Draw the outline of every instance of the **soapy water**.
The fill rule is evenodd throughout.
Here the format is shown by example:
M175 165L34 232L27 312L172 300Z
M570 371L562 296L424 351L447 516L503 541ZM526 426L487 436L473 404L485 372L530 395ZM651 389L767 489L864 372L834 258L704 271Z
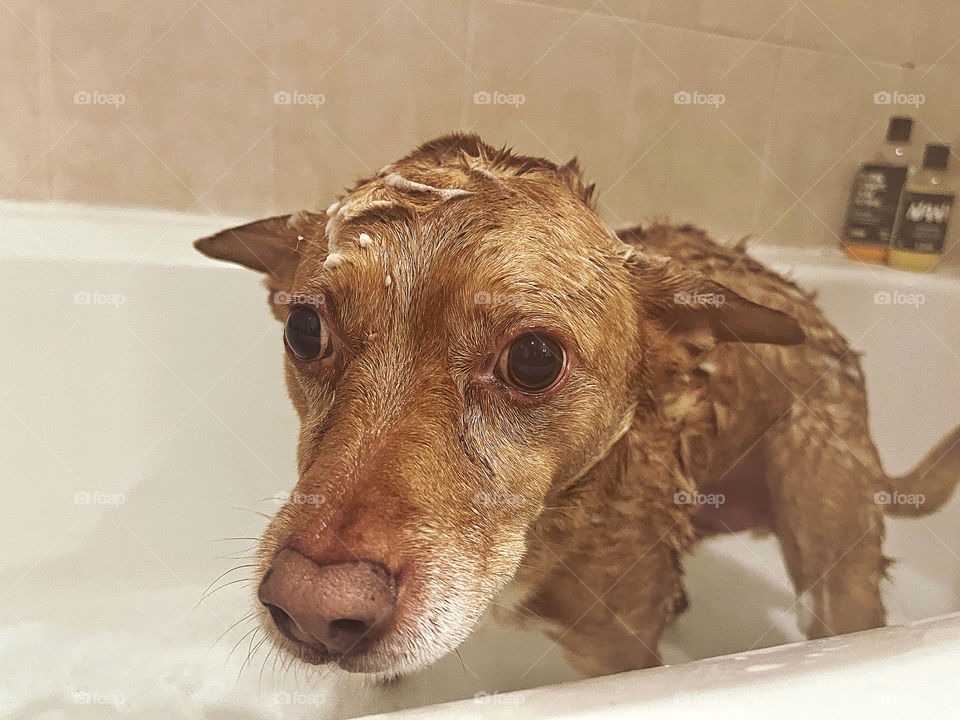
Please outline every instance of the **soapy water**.
M253 607L252 588L244 581L222 587L197 604L205 588L200 585L160 588L118 587L108 592L93 582L85 586L44 575L42 565L24 585L27 592L35 582L44 587L19 607L6 603L0 632L0 716L7 718L140 718L266 720L277 718L343 718L464 698L488 705L498 693L578 678L557 649L538 629L520 630L498 625L490 617L460 650L418 674L387 685L376 685L365 677L288 662L265 640L254 615L238 623ZM692 606L665 635L661 648L666 662L671 663L801 640L791 591L774 539L738 534L703 542L688 562L687 587ZM918 612L945 612L957 605L953 590L908 564L895 569L894 581L884 585L891 623L914 619ZM929 607L918 608L910 598L926 597Z

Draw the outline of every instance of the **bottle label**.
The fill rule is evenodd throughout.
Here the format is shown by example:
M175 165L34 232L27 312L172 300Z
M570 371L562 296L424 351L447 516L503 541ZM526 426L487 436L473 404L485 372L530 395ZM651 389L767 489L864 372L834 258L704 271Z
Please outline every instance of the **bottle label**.
M887 245L890 241L892 230L896 217L899 198L907 177L907 167L901 166L871 164L862 165L855 178L845 225L845 235L848 241L867 244Z
M921 193L906 191L903 196L893 245L898 248L920 253L942 253L945 242L949 217L954 199L954 194L941 194Z

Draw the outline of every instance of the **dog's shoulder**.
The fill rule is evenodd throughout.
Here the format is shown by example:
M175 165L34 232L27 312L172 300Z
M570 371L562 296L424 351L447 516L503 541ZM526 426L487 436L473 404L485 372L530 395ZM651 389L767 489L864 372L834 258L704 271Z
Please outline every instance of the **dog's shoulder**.
M617 235L624 242L644 252L668 257L715 280L751 277L759 283L763 280L792 291L809 300L815 297L813 293L806 292L790 280L776 273L749 255L749 238L742 238L734 244L720 244L701 229L693 225L674 225L666 223L655 223L645 227L637 226L617 231Z
M675 225L667 223L655 223L645 227L637 226L617 231L618 238L643 252L668 257L690 270L696 271L725 286L747 299L759 304L784 312L797 320L807 337L805 345L808 349L815 348L828 355L838 357L846 355L850 349L846 339L833 327L817 304L816 293L803 288L790 279L763 264L750 255L747 237L729 245L718 243L702 230L692 225Z

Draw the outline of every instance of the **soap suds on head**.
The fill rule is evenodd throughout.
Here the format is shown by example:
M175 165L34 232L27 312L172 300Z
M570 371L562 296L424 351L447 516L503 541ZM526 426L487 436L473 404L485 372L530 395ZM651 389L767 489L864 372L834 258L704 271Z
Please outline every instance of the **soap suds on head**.
M291 214L286 223L289 228L296 230L300 230L310 224L312 219L316 217L312 215L309 211L303 210L298 210Z
M411 192L427 192L436 194L445 200L472 195L472 192L458 188L451 188L445 189L409 180L396 173L391 173L384 178L387 184L402 191Z
M392 279L391 275L387 274L385 280L385 286L388 287L392 284Z
M335 224L336 216L331 216L327 222L325 227L325 231L327 238L327 249L329 254L335 253L336 249L336 229Z
M327 248L329 253L334 253L337 249L339 240L338 233L352 220L371 210L381 210L385 211L396 206L394 201L382 199L372 200L350 195L330 205L326 212L328 219L325 226L325 233L327 237ZM360 243L364 248L371 243L368 235L367 243Z
M340 223L346 223L372 210L375 211L379 209L384 210L394 207L395 203L389 200L370 200L363 198L357 198L355 199L342 201L339 208L334 214Z
M340 253L336 252L331 252L323 262L323 267L326 269L330 269L334 268L341 263L344 259L344 255Z
M372 242L371 237L366 233L361 233L358 238L358 244L362 247L368 247Z
M351 207L357 203L353 202L342 201L336 213L339 217L343 219L347 219L350 215Z
M470 170L487 178L501 185L503 184L502 179L486 167L482 165L471 165Z

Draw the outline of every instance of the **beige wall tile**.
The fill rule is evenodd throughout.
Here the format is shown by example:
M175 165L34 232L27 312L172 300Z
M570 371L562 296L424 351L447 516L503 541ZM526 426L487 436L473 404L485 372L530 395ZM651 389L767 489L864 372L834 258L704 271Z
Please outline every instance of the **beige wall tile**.
M195 209L202 212L204 208L197 206L190 190L181 183L168 166L141 144L122 124L111 120L69 123L60 142L51 154L55 167L52 183L52 196L55 201L128 206L151 206L177 210ZM58 122L57 127L63 127L63 122Z
M773 117L767 142L758 213L758 241L798 245L834 245L838 242L851 180L856 168L884 138L888 117L901 110L873 103L877 87L898 87L902 80L902 72L893 66L873 64L868 71L857 59L829 53L787 48L784 52L773 105Z
M903 64L911 61L916 7L929 4L931 0L905 3L900 0L871 0L870 4L858 2L838 2L831 0L804 0L793 6L769 34L774 40L793 47L818 49L843 55L865 62L878 61Z
M0 9L0 45L4 50L4 60L0 65L0 85L3 89L3 101L0 105L0 196L36 200L45 200L50 198L50 160L47 151L51 143L49 122L45 108L49 92L47 68L54 59L50 57L43 35L42 14L34 4L24 1L8 3Z
M768 42L775 40L775 31L793 4L795 0L702 0L700 4L698 28L704 31L751 39L762 39Z
M78 81L96 84L99 90L109 92L111 83L118 82L124 72L134 65L149 52L152 45L161 39L193 3L188 0L173 0L163 3L152 3L148 7L117 0L99 0L95 2L65 3L54 0L41 0L39 4L44 7L49 18L49 43L76 74Z
M794 4L794 0L679 0L675 2L665 2L657 0L541 0L506 0L510 2L534 5L547 9L563 9L572 12L588 12L603 16L613 15L631 20L692 30L699 30L748 39L767 38L787 10Z
M274 178L281 209L301 206L326 205L347 186L433 136L459 129L464 94L472 91L471 73L464 63L467 33L467 4L435 0L406 0L393 6L379 1L347 5L331 2L317 11L315 2L297 3L283 19L277 19L274 47L268 62L279 71L271 80L271 92L302 92L323 95L323 104L313 105L270 105L278 126Z
M615 225L662 216L698 223L722 238L753 232L764 242L833 244L839 231L853 170L882 135L887 115L904 109L874 103L877 91L923 94L926 100L916 111L922 142L937 138L959 145L960 5L946 0L878 0L867 7L824 0L684 0L668 3L645 0L382 0L237 3L226 0L177 0L145 6L110 0L79 4L7 0L0 35L9 59L0 69L7 100L0 109L0 189L7 197L141 205L259 215L302 207L324 208L343 188L433 136L456 129L477 130L489 141L563 162L576 153L600 191L602 214ZM674 101L677 92L724 95L719 107ZM483 91L517 96L514 104L476 101ZM122 94L123 104L102 102L109 94ZM960 221L950 235L960 237Z
M617 18L552 11L533 5L474 2L469 62L477 76L475 89L466 96L465 125L477 129L491 144L508 144L527 154L540 154L560 163L578 155L589 176L602 188L611 185L625 168L623 147L624 125L631 105L632 61L638 45L631 28ZM521 96L524 102L477 104L472 93L476 91Z
M659 2L655 0L539 0L516 0L525 4L536 5L546 9L563 9L575 12L586 12L602 16L615 16L631 20L639 20L691 29L698 29L702 0L676 0L672 2Z
M919 0L909 3L898 0L875 0L871 2L839 2L831 0L679 0L672 2L647 0L516 0L546 7L603 15L612 14L644 22L783 44L788 46L822 50L861 58L865 61L878 61L904 65L932 63L957 41L960 30L960 5L950 0Z
M912 91L922 103L916 109L910 108L920 120L920 125L917 130L919 143L940 142L949 144L960 151L960 114L958 106L960 102L960 68L956 65L941 64L934 66L924 66L904 71L903 85ZM960 174L960 162L956 162L955 168Z
M644 42L634 57L634 84L623 152L627 166L615 186L607 188L606 201L622 219L668 216L676 221L697 223L720 237L737 237L751 231L760 174L758 155L763 155L780 49L767 44L673 28L645 26L637 30ZM688 52L691 46L701 49L696 53Z
M593 12L597 14L610 14L609 10L605 12L598 0L493 0L508 5L531 5L540 7L547 11L560 10L565 10L579 13L588 12ZM646 0L637 0L640 5Z
M910 6L915 17L911 53L911 59L915 65L946 64L960 64L960 4L951 0L926 0L926 2Z
M122 204L142 204L203 211L238 212L269 209L272 204L272 109L264 100L268 88L264 67L202 3L180 13L170 12L148 24L137 23L141 8L121 3L100 14L84 8L53 14L51 38L66 61L78 71L76 76L56 70L52 72L52 116L55 129L73 126L66 140L54 150L53 198ZM87 103L77 103L78 93L86 95Z

